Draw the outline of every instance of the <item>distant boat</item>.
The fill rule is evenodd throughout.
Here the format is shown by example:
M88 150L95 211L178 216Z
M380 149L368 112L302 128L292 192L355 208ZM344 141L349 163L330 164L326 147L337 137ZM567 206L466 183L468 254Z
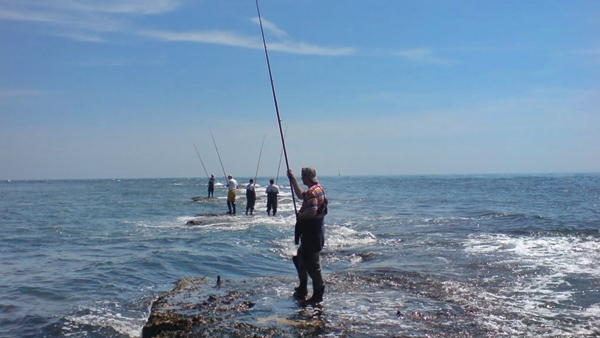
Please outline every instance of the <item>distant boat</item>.
M5 181L8 183L11 183L11 180L9 179Z

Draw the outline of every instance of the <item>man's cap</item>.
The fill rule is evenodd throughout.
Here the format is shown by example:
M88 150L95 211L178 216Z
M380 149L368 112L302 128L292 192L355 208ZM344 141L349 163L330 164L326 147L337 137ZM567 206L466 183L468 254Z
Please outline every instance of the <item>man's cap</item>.
M315 183L318 183L318 180L316 170L314 167L310 166L308 167L303 167L301 171L302 176L304 176L308 178L310 180Z

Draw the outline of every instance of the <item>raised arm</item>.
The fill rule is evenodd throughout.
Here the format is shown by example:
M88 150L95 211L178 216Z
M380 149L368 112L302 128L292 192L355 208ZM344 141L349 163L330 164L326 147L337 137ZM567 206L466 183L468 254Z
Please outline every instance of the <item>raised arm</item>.
M291 169L287 171L287 175L290 181L291 185L295 192L298 197L302 198L302 195L304 192L300 186L297 180L294 175L292 170Z

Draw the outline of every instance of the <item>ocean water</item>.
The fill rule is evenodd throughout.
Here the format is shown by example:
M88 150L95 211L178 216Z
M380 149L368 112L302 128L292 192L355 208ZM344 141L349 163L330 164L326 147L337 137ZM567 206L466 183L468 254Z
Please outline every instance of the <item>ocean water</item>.
M324 276L331 292L325 294L325 337L600 337L600 332L600 174L558 174L552 175L410 176L321 177L331 205L326 220L327 242L322 258ZM203 224L194 226L184 224L200 213L225 213L225 189L219 183L213 200L190 200L206 193L206 179L159 179L13 181L0 183L0 337L139 337L154 298L171 288L179 278L197 276L232 278L272 278L278 292L289 292L295 282L290 258L296 247L293 243L294 210L288 185L282 188L279 215L269 218L265 211L267 178L257 179L259 196L254 217L244 216L245 200L238 199L238 216L202 217Z

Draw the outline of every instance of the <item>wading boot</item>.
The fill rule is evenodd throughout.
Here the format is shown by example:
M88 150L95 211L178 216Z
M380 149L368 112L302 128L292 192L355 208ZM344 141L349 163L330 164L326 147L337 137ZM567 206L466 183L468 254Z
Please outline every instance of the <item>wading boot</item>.
M323 285L322 287L313 291L313 294L305 303L312 305L316 305L322 302L323 300L323 298L325 286Z
M306 300L306 298L308 295L307 284L307 280L300 280L300 284L299 286L294 288L294 292L295 291L293 295L295 299L302 301ZM298 269L298 256L294 256L293 255L292 260L296 268L297 271Z
M308 295L307 285L307 281L301 281L299 286L294 288L295 291L293 295L294 298L301 301L305 301Z

